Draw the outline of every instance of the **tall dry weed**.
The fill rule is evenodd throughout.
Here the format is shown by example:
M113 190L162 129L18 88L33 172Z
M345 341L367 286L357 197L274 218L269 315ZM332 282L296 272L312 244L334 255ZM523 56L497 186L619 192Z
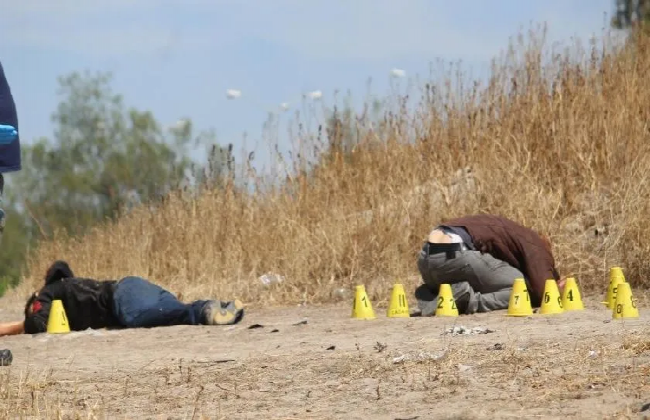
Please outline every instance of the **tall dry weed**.
M642 36L620 49L582 48L580 44L559 54L545 47L542 34L531 32L527 38L521 37L494 63L489 84L467 83L463 76L451 69L444 80L422 86L420 106L411 110L397 97L377 128L360 118L358 125L360 137L346 153L335 132L330 131L324 154L310 171L305 160L294 161L296 171L282 175L287 182L249 195L228 184L225 189L207 190L194 199L179 191L153 212L142 207L77 239L59 236L41 244L30 259L30 273L17 291L21 295L41 282L46 267L55 259L67 259L79 275L112 278L133 274L147 277L188 298L239 295L252 304L266 305L330 301L333 289L365 283L373 300L386 300L389 288L398 278L412 288L418 280L415 261L419 249L429 230L442 218L473 213L497 213L549 234L561 273L577 276L584 290L604 290L610 265L622 265L632 286L645 287L650 269L650 221L650 188L646 181L650 167L650 84L646 83L650 63L649 40ZM257 277L271 271L285 276L285 282L267 289ZM303 150L323 149L316 135L300 134Z

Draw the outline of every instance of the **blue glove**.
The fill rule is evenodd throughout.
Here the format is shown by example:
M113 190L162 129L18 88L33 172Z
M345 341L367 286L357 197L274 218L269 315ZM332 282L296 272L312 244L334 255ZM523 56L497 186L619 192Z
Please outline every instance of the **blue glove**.
M0 145L4 145L8 144L12 142L17 138L18 134L17 130L13 126L0 124Z

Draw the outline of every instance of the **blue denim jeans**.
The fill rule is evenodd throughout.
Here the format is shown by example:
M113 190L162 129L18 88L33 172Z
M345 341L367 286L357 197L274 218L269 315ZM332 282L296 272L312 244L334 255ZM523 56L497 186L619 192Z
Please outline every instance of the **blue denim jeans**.
M114 293L114 314L121 325L128 328L168 326L177 325L196 325L201 324L201 311L208 300L198 300L188 304L179 301L176 297L166 290L140 277L130 276L123 279L116 285Z

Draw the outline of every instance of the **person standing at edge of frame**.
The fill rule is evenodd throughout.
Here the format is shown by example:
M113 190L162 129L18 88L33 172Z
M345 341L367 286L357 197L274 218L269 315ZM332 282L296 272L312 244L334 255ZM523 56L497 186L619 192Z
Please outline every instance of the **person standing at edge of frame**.
M0 243L1 245L6 219L6 215L3 204L4 188L4 173L19 171L21 168L21 154L19 133L14 140L7 144L0 145ZM17 112L15 102L1 62L0 63L0 124L14 127L19 132ZM13 360L13 356L10 350L3 348L0 352L0 366L7 366L11 364Z
M4 173L14 172L21 170L21 155L17 111L13 96L1 62L0 63L0 124L12 126L18 131L16 138L8 144L0 145L0 243L3 237L6 215L2 204L4 193Z

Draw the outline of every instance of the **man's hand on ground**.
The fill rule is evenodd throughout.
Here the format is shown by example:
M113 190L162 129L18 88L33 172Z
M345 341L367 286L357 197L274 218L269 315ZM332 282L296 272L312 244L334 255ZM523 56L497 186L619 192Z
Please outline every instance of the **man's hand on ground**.
M566 282L566 277L561 277L560 280L557 281L559 290L562 293L564 289Z
M20 321L18 322L0 323L0 337L10 335L16 335L24 333L24 321Z

